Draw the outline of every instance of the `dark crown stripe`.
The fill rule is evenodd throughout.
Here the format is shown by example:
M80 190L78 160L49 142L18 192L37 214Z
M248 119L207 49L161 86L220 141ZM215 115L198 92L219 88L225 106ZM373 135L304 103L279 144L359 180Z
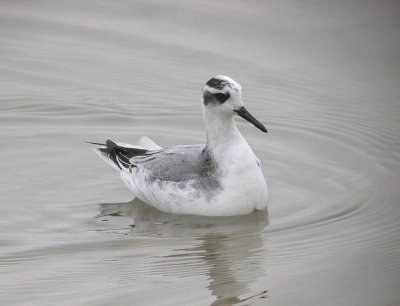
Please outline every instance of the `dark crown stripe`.
M227 81L215 78L211 78L206 84L208 86L212 88L219 89L223 89L228 83Z

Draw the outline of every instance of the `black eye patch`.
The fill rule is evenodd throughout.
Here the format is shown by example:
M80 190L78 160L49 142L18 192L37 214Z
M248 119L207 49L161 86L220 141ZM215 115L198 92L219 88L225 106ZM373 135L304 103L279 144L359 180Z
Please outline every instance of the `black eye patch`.
M225 93L227 94L219 93L213 94L213 95L217 101L221 102L219 103L224 103L230 96L229 92Z

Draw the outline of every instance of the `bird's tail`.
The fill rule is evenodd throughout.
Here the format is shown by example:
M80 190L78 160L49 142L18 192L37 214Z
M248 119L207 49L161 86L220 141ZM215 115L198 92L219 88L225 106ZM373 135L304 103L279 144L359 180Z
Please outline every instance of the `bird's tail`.
M105 144L98 143L92 142L88 142L86 143L94 144L99 146L98 148L94 148L94 151L106 162L114 168L119 171L123 169L128 169L136 166L130 162L130 159L135 156L145 154L148 150L140 148L134 147L127 147L119 145L114 142L108 139Z

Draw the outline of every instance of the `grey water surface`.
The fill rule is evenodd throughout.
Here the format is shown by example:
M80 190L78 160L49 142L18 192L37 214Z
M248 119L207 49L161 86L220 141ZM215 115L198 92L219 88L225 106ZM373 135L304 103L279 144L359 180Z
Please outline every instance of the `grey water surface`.
M179 1L175 0L125 1L26 1L0 1L0 305L400 305L400 2L387 0L291 1ZM266 135L239 118L235 121L260 160L270 189L269 211L243 217L215 218L172 215L161 213L132 198L116 171L99 159L85 141L101 142L108 138L133 144L141 135L147 135L163 146L205 142L200 100L201 86L215 74L227 74L243 85L245 106L270 130Z

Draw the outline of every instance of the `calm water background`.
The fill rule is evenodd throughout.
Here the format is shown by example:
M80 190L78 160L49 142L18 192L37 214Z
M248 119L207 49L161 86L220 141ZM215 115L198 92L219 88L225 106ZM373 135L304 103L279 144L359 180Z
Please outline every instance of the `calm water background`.
M280 305L400 305L400 3L396 1L277 1L147 1L2 1L0 13L0 215L0 300L1 304L60 305L229 305L233 304ZM197 218L162 214L139 203L131 203L132 196L122 183L117 173L98 158L84 141L103 141L108 138L131 143L144 134L164 146L205 142L201 112L200 88L211 76L223 73L242 82L246 107L269 128L269 134L263 134L241 119L237 120L238 126L260 159L270 188L269 222L263 214L238 218Z

